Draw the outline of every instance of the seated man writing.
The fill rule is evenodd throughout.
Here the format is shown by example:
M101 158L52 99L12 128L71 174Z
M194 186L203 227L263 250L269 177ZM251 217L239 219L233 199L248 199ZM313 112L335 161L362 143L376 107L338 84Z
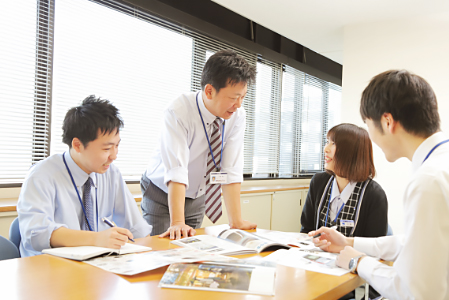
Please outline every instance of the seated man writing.
M119 131L123 124L117 108L108 101L89 96L85 99L80 106L71 108L66 114L63 124L63 142L69 146L69 150L62 154L52 155L31 168L22 187L17 207L19 218L21 237L20 251L22 256L31 256L40 254L43 249L52 247L75 246L97 246L118 249L130 239L148 236L151 232L152 226L147 224L141 215L134 199L127 187L118 169L112 163L117 157L120 136ZM101 220L105 217L118 225L112 228Z

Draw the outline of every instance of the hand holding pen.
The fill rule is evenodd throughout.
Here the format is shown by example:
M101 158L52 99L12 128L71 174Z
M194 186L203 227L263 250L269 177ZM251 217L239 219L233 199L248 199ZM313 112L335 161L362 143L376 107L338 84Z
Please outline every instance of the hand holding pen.
M321 232L316 234L312 236L311 236L305 240L307 241L314 240L312 239L320 237L322 233ZM330 227L330 229L335 229L336 231L337 227L336 224L335 226Z
M345 237L345 236L336 230L335 226L330 228L326 227L322 227L315 231L308 232L312 239L320 236L320 238L318 241L314 241L314 245L325 251L334 253L338 253L342 250L347 246L353 246L354 239Z
M105 223L112 228L112 227L116 227L116 225L108 219L105 217L104 216L101 220ZM132 238L128 237L128 241L129 240L133 242L135 242Z

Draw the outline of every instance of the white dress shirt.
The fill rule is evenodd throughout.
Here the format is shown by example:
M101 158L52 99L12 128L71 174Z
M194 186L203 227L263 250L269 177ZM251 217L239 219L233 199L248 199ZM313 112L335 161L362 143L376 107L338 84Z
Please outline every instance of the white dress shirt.
M336 217L338 212L342 206L346 204L354 189L357 183L358 182L349 182L346 186L341 193L340 193L338 185L337 180L338 179L334 178L332 186L331 198L330 203L330 220L334 221Z
M426 139L417 149L412 158L412 175L405 192L403 200L405 215L405 235L376 238L354 238L354 248L371 256L378 257L395 263L392 267L388 266L368 257L363 259L358 267L358 273L383 296L391 300L396 299L449 299L449 142L438 147L423 164L424 159L432 148L440 142L447 139L440 131Z
M164 112L164 124L156 151L152 156L145 174L150 180L164 192L168 193L167 183L171 181L186 184L186 197L196 199L205 193L207 162L208 155L210 150L198 109L196 100L198 95L198 103L209 139L212 132L212 124L216 118L205 106L202 99L202 91L183 94L174 100ZM223 149L221 165L221 172L227 173L227 184L243 181L243 143L246 121L246 114L244 108L240 107L225 123Z
M77 230L81 230L80 226L83 222L84 214L80 202L61 154L55 154L40 162L31 168L22 186L17 207L21 237L20 252L22 257L40 254L43 249L51 248L50 239L53 231L61 227ZM120 227L129 229L135 238L145 237L151 233L152 226L147 224L140 213L133 197L126 185L117 167L111 163L109 170L103 174L91 173L90 175L83 171L72 159L68 151L64 155L80 196L83 197L83 186L89 176L93 179L91 194L94 204L94 224L90 224L95 232L111 228L106 224L102 222L101 218L106 217Z

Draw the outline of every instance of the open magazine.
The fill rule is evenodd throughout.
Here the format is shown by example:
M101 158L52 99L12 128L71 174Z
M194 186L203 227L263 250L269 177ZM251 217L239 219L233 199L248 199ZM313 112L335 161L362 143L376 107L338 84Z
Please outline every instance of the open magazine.
M93 246L64 247L45 249L41 252L43 253L70 259L82 261L87 259L101 255L108 254L119 254L117 255L133 253L142 252L153 250L152 248L130 243L127 243L119 249L106 248Z
M269 251L279 249L281 248L286 249L290 248L291 246L271 240L265 238L239 229L225 229L217 237L206 235L200 235L172 241L173 244L183 247L187 247L201 250L210 253L214 253L224 255L237 255L259 253L266 250Z
M277 263L278 264L301 269L332 275L339 276L349 273L349 271L335 265L338 254L319 251L304 250L296 248L291 248L290 250L280 249L263 258L265 260Z
M177 248L163 251L154 251L140 254L118 255L120 256L115 255L90 259L83 262L110 272L123 275L133 275L165 266L173 263L180 262L214 261L225 261L238 260L235 258L215 254L207 253L196 249L186 248Z
M160 282L159 286L165 288L193 289L200 290L242 293L269 295L274 295L275 279L276 264L270 262L247 260L235 260L237 261L225 262L184 263L177 263L170 265Z

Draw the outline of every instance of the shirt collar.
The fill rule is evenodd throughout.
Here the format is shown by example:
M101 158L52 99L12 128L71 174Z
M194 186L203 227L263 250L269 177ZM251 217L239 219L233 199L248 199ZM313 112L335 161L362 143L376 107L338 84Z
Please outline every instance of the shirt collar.
M87 181L88 177L91 177L93 184L95 188L97 187L96 182L96 173L92 172L91 174L88 174L80 168L72 158L70 154L70 151L67 151L63 154L74 180L77 187L82 187L85 183Z
M419 145L414 154L412 158L412 172L415 172L422 164L425 158L431 150L435 146L442 141L446 139L445 134L442 132L437 132L432 135L425 140Z
M340 193L337 182L336 178L334 177L333 183L332 185L331 202L339 196L340 196L340 199L346 204L355 187L356 183L357 182L349 182L347 186L345 187L341 193Z
M202 97L202 91L199 91L197 95L198 104L202 115L203 120L206 126L211 126L214 121L217 117L218 116L213 115L205 106ZM220 117L221 123L223 122L223 121Z

